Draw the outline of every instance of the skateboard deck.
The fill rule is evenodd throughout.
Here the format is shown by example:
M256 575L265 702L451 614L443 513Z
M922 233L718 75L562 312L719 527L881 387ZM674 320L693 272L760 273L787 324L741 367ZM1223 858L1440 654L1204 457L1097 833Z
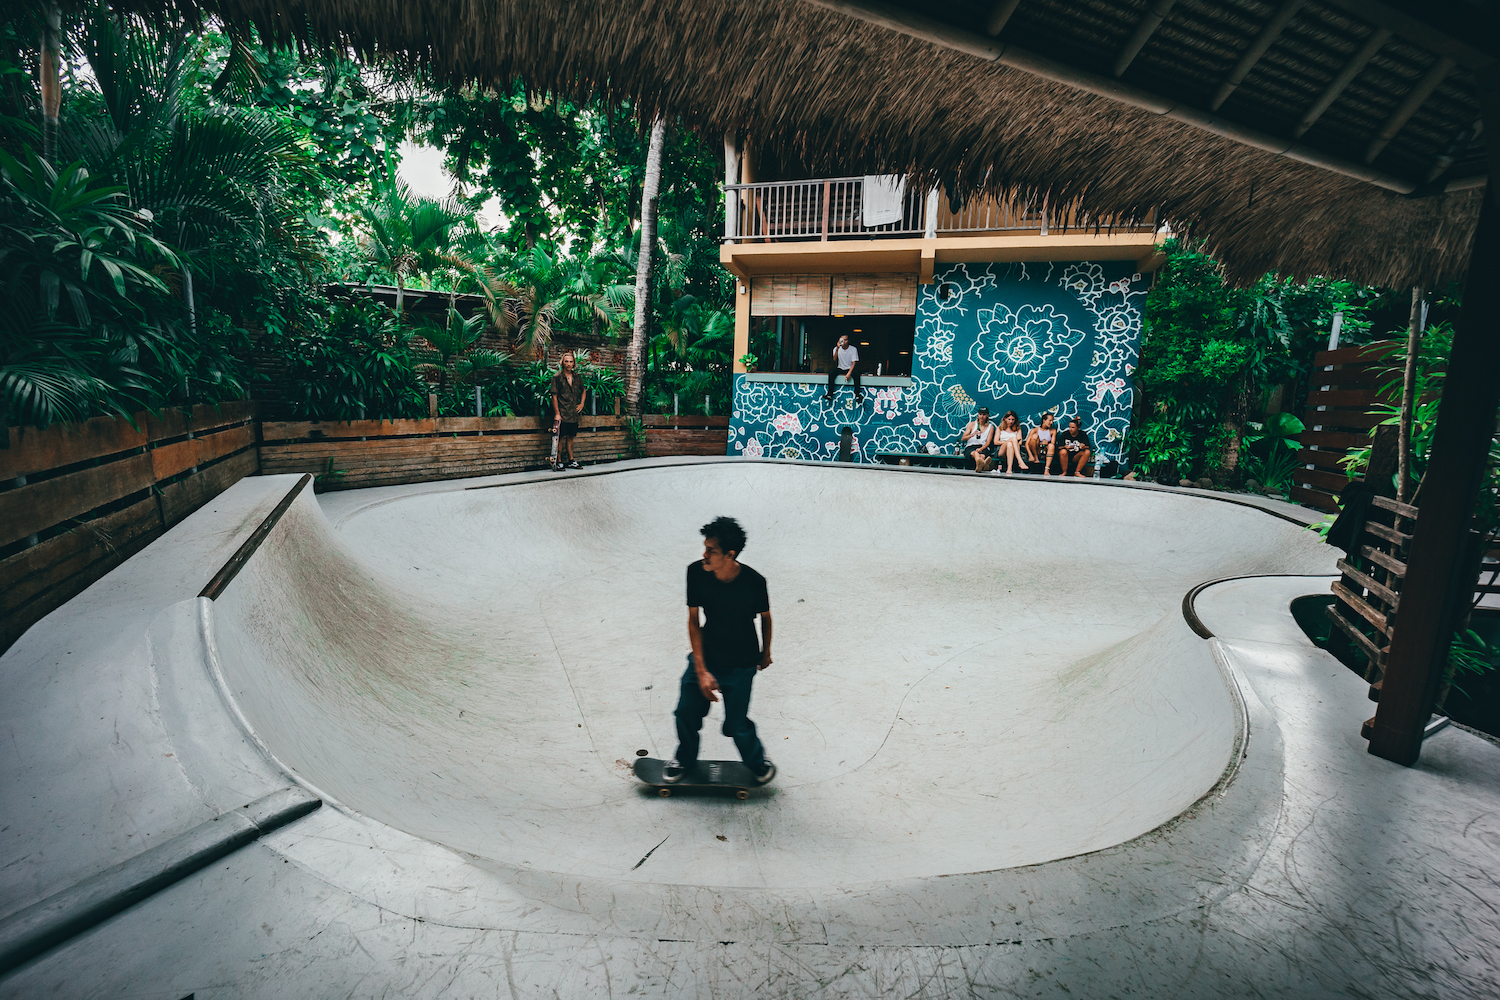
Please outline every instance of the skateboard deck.
M754 774L740 761L701 760L677 782L669 784L663 778L664 760L648 757L638 757L633 766L634 773L644 783L655 788L661 797L669 797L678 789L727 789L735 791L737 799L749 798L749 790L758 786Z

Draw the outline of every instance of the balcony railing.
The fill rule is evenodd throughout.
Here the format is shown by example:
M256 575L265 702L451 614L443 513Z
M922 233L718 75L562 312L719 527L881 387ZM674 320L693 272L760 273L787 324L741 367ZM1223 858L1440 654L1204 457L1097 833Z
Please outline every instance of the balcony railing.
M986 196L955 205L937 191L923 191L908 185L900 195L901 220L877 225L865 225L867 212L863 177L837 178L726 185L725 239L732 241L796 241L949 235L1010 231L1032 231L1044 236L1050 232L1107 230L1149 232L1155 227L1147 223L1113 224L1108 220L1088 218L1071 206L1049 206Z

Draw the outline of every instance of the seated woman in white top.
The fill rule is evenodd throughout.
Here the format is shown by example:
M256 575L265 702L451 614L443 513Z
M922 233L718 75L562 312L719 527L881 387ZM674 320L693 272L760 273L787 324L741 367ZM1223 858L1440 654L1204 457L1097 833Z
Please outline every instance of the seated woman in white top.
M994 425L990 422L988 408L980 407L975 419L967 424L960 436L963 454L972 458L975 464L975 471L981 471L981 464L992 452Z
M998 458L1007 462L1006 473L1013 472L1017 463L1024 470L1029 468L1022 456L1022 433L1017 414L1012 410L1006 412L999 424L997 435Z
M1027 437L1025 445L1026 451L1031 461L1043 464L1043 474L1048 475L1055 454L1056 440L1056 430L1054 426L1054 414L1049 412L1041 415L1039 426L1033 428Z

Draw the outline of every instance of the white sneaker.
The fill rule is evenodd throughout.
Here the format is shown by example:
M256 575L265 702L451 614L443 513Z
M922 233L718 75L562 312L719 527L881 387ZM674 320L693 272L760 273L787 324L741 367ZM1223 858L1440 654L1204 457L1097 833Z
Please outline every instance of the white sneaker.
M766 767L765 771L755 776L758 785L763 785L768 783L775 777L776 771L775 765L767 758L765 761Z

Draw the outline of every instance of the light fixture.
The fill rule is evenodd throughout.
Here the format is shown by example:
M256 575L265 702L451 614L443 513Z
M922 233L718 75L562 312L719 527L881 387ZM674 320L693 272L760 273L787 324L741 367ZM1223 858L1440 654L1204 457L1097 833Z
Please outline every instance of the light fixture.
M835 319L836 318L844 318L844 314L833 314Z
M863 329L859 328L854 328L851 332L857 333L861 333Z
M901 355L906 355L910 353L911 352L905 351L900 351L902 352L897 352Z
M859 342L859 346L870 346L870 342Z

